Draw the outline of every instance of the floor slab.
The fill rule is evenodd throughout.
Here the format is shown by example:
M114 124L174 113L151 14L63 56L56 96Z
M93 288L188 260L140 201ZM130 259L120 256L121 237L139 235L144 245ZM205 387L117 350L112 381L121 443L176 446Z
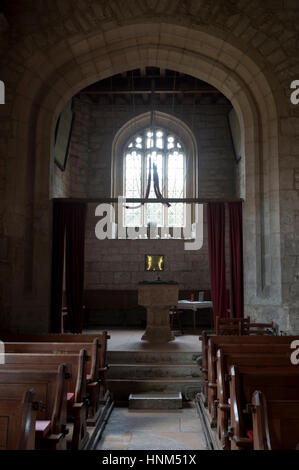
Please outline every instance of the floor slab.
M198 334L186 334L175 337L175 340L171 342L163 344L155 344L140 340L145 331L141 329L133 329L107 328L110 337L107 348L111 351L159 351L182 352L201 352L201 342ZM90 329L83 332L94 334L102 330L96 329Z
M165 410L161 411L139 410L129 410L126 408L114 408L101 439L97 447L98 450L206 450L206 443L200 420L194 407L178 410Z

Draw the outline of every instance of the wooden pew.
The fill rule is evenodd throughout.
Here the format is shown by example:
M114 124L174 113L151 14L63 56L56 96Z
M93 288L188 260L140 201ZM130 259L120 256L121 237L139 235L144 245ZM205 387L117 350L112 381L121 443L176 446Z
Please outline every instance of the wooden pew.
M202 399L205 407L208 407L209 395L210 392L210 408L216 397L216 387L212 385L215 384L217 372L216 371L216 353L219 345L227 344L236 345L236 348L242 348L242 344L270 345L283 344L289 344L294 340L299 339L299 336L222 336L210 335L203 331L202 338L202 368L203 380ZM213 414L212 419L213 425L216 425L216 416ZM209 349L209 340L211 340L210 350ZM209 364L210 366L210 378L209 375ZM209 381L211 386L209 388Z
M57 370L53 371L38 370L34 371L22 370L0 370L0 399L21 399L28 388L34 388L36 400L42 403L42 408L37 412L36 430L35 434L36 438L36 448L52 450L62 450L66 449L67 420L67 387L66 382L68 378L66 365L60 364Z
M253 450L298 450L299 446L299 400L268 400L262 391L255 391L252 398L252 407L251 407L253 423Z
M102 361L101 356L99 353L101 346L97 337L90 343L71 343L67 342L49 343L43 342L39 343L35 342L29 343L24 342L14 343L5 343L5 351L13 353L48 354L64 355L67 354L78 354L81 349L86 349L88 354L90 357L90 365L89 372L87 375L87 388L90 401L90 406L89 411L90 415L96 417L100 410L100 396Z
M98 371L100 378L100 398L103 403L109 394L107 386L107 373L108 369L107 360L107 343L110 338L107 331L103 331L95 334L22 334L0 333L0 339L5 342L35 342L76 343L93 343L97 338L100 345L100 349L98 357ZM90 378L90 382L94 382L94 378ZM97 411L96 409L93 411L94 415ZM95 391L96 393L96 386Z
M95 334L56 334L52 333L46 334L22 334L0 333L0 340L4 342L39 342L72 343L92 343L98 338L99 343L101 346L100 353L101 353L99 361L100 361L100 367L104 368L107 367L107 344L110 337L107 331L102 331Z
M0 397L0 450L35 450L35 426L38 403L34 401L35 393L33 389L25 391L22 398Z
M231 345L226 345L217 350L217 378L216 382L217 390L217 396L215 406L217 413L217 433L222 449L229 449L228 428L230 414L229 372L232 365L247 367L257 370L276 370L277 367L283 367L287 368L291 366L290 359L289 345L279 345L274 353L266 344L264 346L265 350L268 347L269 351L256 352L255 345L248 345L240 352L231 350Z
M232 366L230 372L230 407L231 425L229 431L232 450L253 449L253 443L249 436L253 426L251 413L252 409L251 402L253 393L258 390L264 393L270 401L275 400L284 400L286 401L298 399L299 381L299 372L298 368L294 366L287 367L279 367L273 368L270 372L266 369L249 369L244 366Z
M58 355L52 354L48 354L6 353L5 358L5 363L0 365L0 370L57 370L57 368L62 362L66 365L69 376L67 383L67 391L68 423L70 420L73 422L71 439L70 443L70 447L77 450L84 448L89 436L87 432L86 423L87 402L86 375L87 364L89 357L85 349L81 349L79 354Z
M208 343L208 400L208 408L211 418L211 427L216 426L217 416L217 384L216 380L217 376L217 352L218 348L224 348L228 351L237 353L256 352L261 354L266 353L271 354L276 352L286 351L287 357L289 362L290 341L287 343L283 344L279 337L262 337L266 341L256 343L258 337L239 337L239 343L229 344L229 342L222 342L226 336L219 337L215 342L216 337L210 336ZM253 338L253 340L242 340L242 338ZM270 338L275 338L279 339L278 341Z

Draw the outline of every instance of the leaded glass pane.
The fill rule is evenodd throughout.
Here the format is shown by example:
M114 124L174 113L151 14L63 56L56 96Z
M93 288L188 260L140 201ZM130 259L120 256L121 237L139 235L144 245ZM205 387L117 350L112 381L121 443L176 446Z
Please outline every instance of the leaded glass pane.
M124 215L125 213L124 222L124 226L129 227L140 227L142 224L142 207L134 208L130 207L129 209L127 208L124 209Z
M185 197L185 158L182 145L179 141L176 136L161 129L153 128L155 129L148 129L135 135L128 145L125 155L124 176L124 193L127 198L139 198L145 196L148 184L149 170L149 163L151 158L152 177L149 198L157 198L154 189L153 166L155 162L157 166L160 192L164 198L181 198ZM134 208L124 210L124 216L125 225L130 226L145 226L150 222L157 224L159 226L169 225L170 226L184 226L185 211L183 203L172 204L170 208L166 208L163 204L156 203L154 204L145 204L139 207L135 204L129 205Z
M181 227L185 225L185 204L183 203L173 203L168 209L168 226L172 227Z
M157 225L158 226L163 226L163 205L158 203L151 203L153 204L148 203L150 204L145 204L145 225L148 225L149 223L153 223Z
M178 152L179 151L175 151L169 154L168 159L168 198L180 198L184 197L185 178L184 171L184 158L183 154Z
M134 151L130 152L132 153L127 153L125 159L125 176L124 180L125 192L125 198L138 198L142 197L141 191L142 189L142 158L141 154ZM140 226L142 223L142 213L141 208L136 209L131 208L135 206L134 204L127 204L130 206L130 209L124 209L124 222L125 226Z
M153 169L154 163L156 164L160 187L160 189L163 193L163 156L161 153L157 154L158 153L154 151L147 155L146 160L147 161L146 182L148 181L149 171L149 164L151 160L151 168L152 172L151 185L150 189L149 198L156 198L156 195L154 191L154 176ZM159 226L163 225L163 205L161 204L151 203L153 204L145 204L145 226L150 222L155 223Z

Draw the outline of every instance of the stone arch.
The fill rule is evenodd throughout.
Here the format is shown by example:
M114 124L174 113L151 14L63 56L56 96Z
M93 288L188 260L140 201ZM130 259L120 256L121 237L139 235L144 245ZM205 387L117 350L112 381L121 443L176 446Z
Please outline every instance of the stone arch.
M50 285L51 217L50 189L53 160L51 152L56 119L65 102L82 88L96 81L124 71L144 66L156 66L175 70L192 75L217 87L232 103L238 115L242 131L246 170L246 188L244 210L244 223L247 229L244 234L245 256L245 295L247 305L252 307L252 311L261 312L266 305L280 305L281 299L279 214L278 130L277 105L284 114L281 96L274 78L270 82L258 58L252 59L249 54L235 47L218 32L208 32L201 28L189 28L173 24L150 23L134 24L112 28L104 33L97 32L76 40L63 41L44 54L38 53L28 60L26 72L17 89L17 97L14 104L13 117L17 122L15 139L10 148L10 152L17 156L24 171L25 178L20 182L26 191L26 203L16 196L12 202L12 212L21 212L26 221L24 225L25 279L32 279L31 291L40 291L41 298L30 297L30 306L33 298L37 308L48 314ZM44 265L43 275L40 275L39 265ZM276 236L271 239L266 227ZM11 184L17 184L13 176ZM269 207L276 216L270 214Z

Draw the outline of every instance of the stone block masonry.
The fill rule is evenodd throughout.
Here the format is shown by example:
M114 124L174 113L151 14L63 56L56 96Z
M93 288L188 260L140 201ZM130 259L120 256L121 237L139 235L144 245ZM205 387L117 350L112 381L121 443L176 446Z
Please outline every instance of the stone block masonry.
M85 289L135 289L139 281L154 278L156 274L143 271L145 254L165 254L165 271L160 275L164 278L176 280L180 285L180 289L210 289L208 260L207 227L204 223L204 247L198 251L184 251L184 240L108 240L100 241L96 239L94 230L98 219L94 216L96 204L89 204L87 217L86 250ZM87 97L75 98L75 124L66 171L62 172L55 166L54 185L54 197L111 197L111 167L112 143L118 129L133 117L130 106L93 104ZM189 126L195 135L198 151L198 178L199 196L204 197L227 198L236 196L236 168L226 116L230 105L211 105L205 104L195 106L189 105L173 108L161 105L159 110L169 114L175 111L175 115ZM139 105L135 111L135 116L148 111L148 107Z
M212 84L229 98L241 119L244 144L244 158L239 166L244 199L245 304L248 315L255 312L258 320L275 319L285 331L298 334L299 322L297 251L297 237L298 186L294 177L298 168L298 133L299 125L298 106L290 102L290 83L299 77L298 37L299 12L297 0L235 2L211 1L191 2L159 2L134 2L134 8L124 8L124 1L106 2L104 7L97 1L66 0L62 2L31 2L6 2L5 21L0 22L1 79L6 86L6 104L0 106L1 135L0 150L5 162L1 167L1 236L8 240L7 254L1 264L0 314L2 327L23 331L48 331L50 311L51 247L51 198L53 194L53 137L57 116L66 100L91 83L136 68L154 66L186 73ZM92 186L86 181L86 191L103 193L110 187L111 178L105 168L110 155L110 147L103 144L104 160ZM60 195L69 194L70 189L60 186ZM72 189L83 194L82 182ZM208 177L202 181L202 190L207 191ZM285 257L289 258L289 263L282 262Z

